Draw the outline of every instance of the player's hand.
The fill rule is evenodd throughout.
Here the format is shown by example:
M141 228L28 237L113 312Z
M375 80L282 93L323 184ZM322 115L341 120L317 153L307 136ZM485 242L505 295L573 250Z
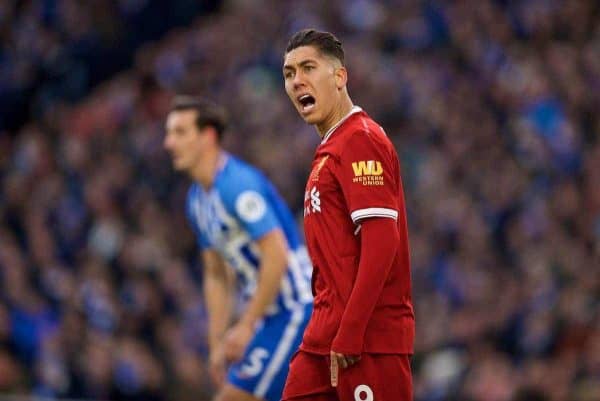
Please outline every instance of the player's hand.
M234 362L240 360L243 356L247 346L254 334L254 328L247 324L242 323L238 323L228 330L225 336L224 345L224 349L226 360L230 362Z
M222 343L209 352L209 374L214 383L219 387L223 385L225 378L225 373L226 369L225 362L225 357L224 348Z
M338 353L332 350L330 353L330 378L332 387L336 387L338 383L339 367L344 369L349 367L357 363L360 359L360 355L355 356Z

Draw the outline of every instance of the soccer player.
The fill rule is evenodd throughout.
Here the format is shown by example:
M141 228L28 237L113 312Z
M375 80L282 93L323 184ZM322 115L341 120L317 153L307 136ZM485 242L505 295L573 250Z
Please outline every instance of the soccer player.
M195 231L202 254L204 270L204 295L208 313L209 368L211 376L220 387L215 401L280 400L291 356L298 346L312 309L312 294L310 288L311 265L291 213L269 181L257 170L223 150L220 143L226 124L224 113L219 107L205 100L186 96L176 96L166 122L165 147L171 155L174 169L188 174L193 181L188 193L187 212ZM236 323L229 327L232 311L231 271L235 271L239 286L246 301L244 309Z
M304 224L308 251L313 264L312 288L315 296L313 314L305 332L299 351L292 360L283 399L321 401L330 400L407 401L412 399L412 382L409 359L413 352L414 332L414 316L412 303L406 215L398 157L394 148L383 129L360 108L353 105L347 90L347 71L344 65L344 53L340 41L330 33L313 30L304 30L292 35L284 55L283 72L286 92L304 121L314 126L322 140L317 148L305 192Z

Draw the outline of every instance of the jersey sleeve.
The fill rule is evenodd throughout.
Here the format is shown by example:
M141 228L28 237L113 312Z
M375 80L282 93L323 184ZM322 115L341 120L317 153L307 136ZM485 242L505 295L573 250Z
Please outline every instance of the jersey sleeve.
M198 202L194 195L196 189L193 185L188 192L186 203L186 216L191 227L196 237L196 241L198 245L201 250L209 249L212 247L210 243L206 237L202 232L199 226L198 220L199 212L197 209L199 207Z
M281 227L278 219L271 201L268 182L266 178L256 171L247 170L239 172L236 176L235 185L230 186L224 193L224 199L226 208L232 213L241 224L252 240L258 239L275 228Z
M338 178L353 222L357 223L363 219L373 217L383 217L398 220L398 184L396 178L399 173L398 160L390 143L382 140L385 134L374 133L365 129L352 134L341 153L337 170Z

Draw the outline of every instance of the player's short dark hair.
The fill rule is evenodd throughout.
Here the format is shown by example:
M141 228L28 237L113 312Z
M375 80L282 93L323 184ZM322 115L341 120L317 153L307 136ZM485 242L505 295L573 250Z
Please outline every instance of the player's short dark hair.
M514 401L545 401L549 400L548 396L540 389L535 387L524 387L518 389L514 394L511 400Z
M321 53L336 58L344 65L345 59L344 51L341 42L336 36L329 32L320 31L313 29L305 29L295 33L290 39L286 48L286 54L295 49L302 46L313 46Z
M217 133L218 139L220 141L227 126L227 115L223 108L212 102L207 99L201 97L188 95L176 95L173 100L170 111L176 111L195 110L197 114L196 119L196 124L199 129L202 129L208 126L212 126Z

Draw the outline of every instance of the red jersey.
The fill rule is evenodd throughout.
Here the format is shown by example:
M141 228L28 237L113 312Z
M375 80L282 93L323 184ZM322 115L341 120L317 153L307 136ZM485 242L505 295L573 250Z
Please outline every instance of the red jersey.
M306 188L304 206L304 221L307 246L313 265L312 289L315 296L313 314L305 332L301 349L305 351L320 354L329 354L334 337L339 334L350 335L354 333L338 333L343 313L354 315L366 326L362 343L362 352L412 354L414 338L414 317L411 296L410 269L405 205L397 153L382 128L358 107L354 107L350 114L329 130L316 151ZM361 253L360 226L361 219L380 217L396 219L400 239L392 265L380 294L372 294L377 300L372 315L359 317L345 310L356 279Z

